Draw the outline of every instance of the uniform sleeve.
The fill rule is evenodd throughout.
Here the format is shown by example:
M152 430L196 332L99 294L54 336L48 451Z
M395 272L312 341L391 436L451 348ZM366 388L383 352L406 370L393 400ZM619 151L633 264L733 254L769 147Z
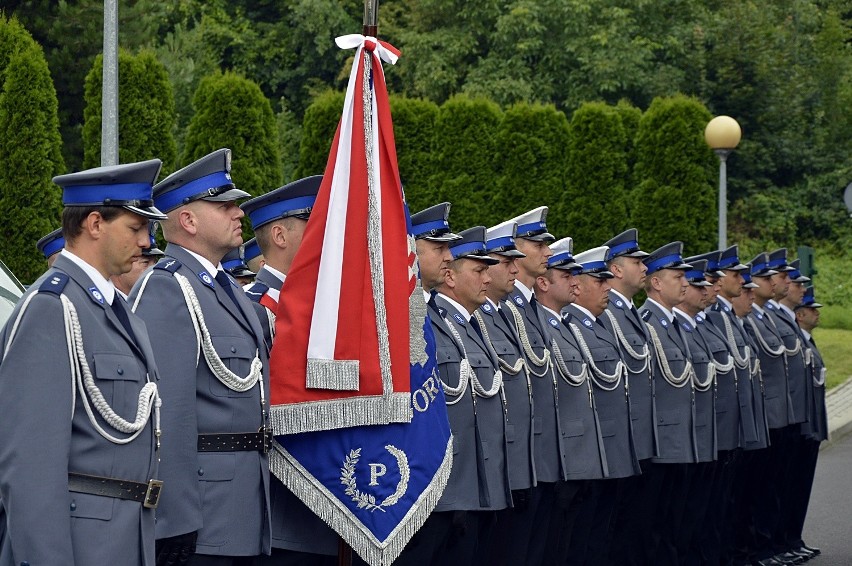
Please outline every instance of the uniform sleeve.
M164 484L157 512L156 538L160 539L199 530L203 525L198 477L196 393L197 339L181 289L171 273L160 270L153 270L145 285L135 287L129 299L130 304L136 304L135 312L146 323L160 379L158 385L162 401L161 414L162 439L161 444L159 474Z
M10 344L0 368L0 494L6 514L7 531L16 563L26 561L32 564L70 564L73 560L68 484L68 466L71 442L73 390L61 303L56 295L38 294L32 300L20 320L15 340ZM5 346L12 325L17 315L17 310L4 329L2 337Z

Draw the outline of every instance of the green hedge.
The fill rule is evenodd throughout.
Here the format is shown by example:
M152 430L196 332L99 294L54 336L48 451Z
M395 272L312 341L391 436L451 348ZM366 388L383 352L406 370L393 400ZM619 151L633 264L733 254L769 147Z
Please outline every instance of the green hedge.
M118 61L118 93L119 163L129 163L158 158L163 161L162 177L174 171L177 159L177 152L174 131L176 120L174 99L170 82L165 68L151 51L144 51L136 55L120 49ZM83 132L84 168L101 166L103 56L99 54L85 80L85 102Z
M14 19L8 20L0 14L0 132L0 163L0 217L4 219L0 228L0 257L23 283L30 283L44 271L46 264L34 244L42 236L59 226L59 216L61 209L61 191L51 181L52 177L64 171L59 130L57 97L41 47L33 41L28 32Z

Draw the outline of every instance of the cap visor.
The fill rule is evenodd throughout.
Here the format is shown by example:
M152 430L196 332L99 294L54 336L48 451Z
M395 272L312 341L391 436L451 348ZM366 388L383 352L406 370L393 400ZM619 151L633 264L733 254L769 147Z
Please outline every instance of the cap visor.
M633 252L624 254L619 254L613 257L623 257L640 258L644 258L649 256L651 254L640 250L638 250Z
M159 220L168 219L167 215L162 212L154 206L148 207L141 207L131 206L123 206L122 208L146 218L151 219Z
M532 241L540 242L543 241L548 242L552 242L556 240L554 236L548 232L544 232L539 234L528 236L517 236L520 238L526 239Z
M752 282L750 282L743 285L743 288L753 289L758 287L760 286Z
M823 305L819 303L815 302L807 306L814 308L819 308L823 307Z
M470 259L474 260L481 261L489 265L494 265L500 262L500 260L488 256L469 254L471 255L467 255L461 256L455 259Z
M460 235L450 232L438 235L430 235L419 238L420 239L436 242L448 242L460 240L462 238Z
M237 277L251 277L257 274L248 269L242 269L238 268L236 269L228 271L232 276Z
M690 270L694 267L690 264L681 262L681 263L671 266L663 268L665 269L686 270Z
M568 261L570 262L562 263L557 265L549 266L549 268L569 271L580 270L582 269L582 266L572 261Z
M793 279L791 280L794 282L801 283L810 282L811 278L801 275L800 276Z
M214 196L206 196L201 198L200 200L212 202L228 202L250 197L252 196L248 193L239 189L233 188Z
M727 271L737 271L735 272L745 271L749 269L746 265L742 264L738 264L731 267L725 267L724 270Z
M708 287L713 285L713 284L705 280L706 281L696 281L694 282L690 281L689 284L696 287Z
M501 251L489 252L491 253L505 257L516 258L522 258L527 256L523 253L516 249L511 250Z
M152 257L156 256L157 257L165 255L163 251L158 248L148 248L142 250L141 255L146 256Z
M585 273L585 274L593 277L599 279L609 279L614 277L614 275L609 271L599 271L601 272Z

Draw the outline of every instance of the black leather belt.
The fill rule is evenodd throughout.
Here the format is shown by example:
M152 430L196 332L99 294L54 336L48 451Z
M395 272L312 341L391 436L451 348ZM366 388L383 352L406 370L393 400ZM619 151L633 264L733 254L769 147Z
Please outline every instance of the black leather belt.
M197 450L200 452L225 452L248 451L258 451L264 453L268 452L271 447L272 437L272 431L269 429L261 429L259 432L245 433L198 434Z
M83 493L134 501L142 503L144 507L153 509L157 507L163 484L162 481L152 479L147 483L138 482L70 472L68 476L68 488L70 492Z

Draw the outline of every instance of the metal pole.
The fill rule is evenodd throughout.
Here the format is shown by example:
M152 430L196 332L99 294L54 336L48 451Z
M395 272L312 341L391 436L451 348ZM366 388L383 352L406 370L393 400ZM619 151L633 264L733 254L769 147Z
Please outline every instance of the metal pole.
M714 150L720 161L719 176L719 190L718 213L719 217L718 224L718 235L719 249L724 250L727 246L727 193L726 162L728 156L732 151L728 149L719 149Z
M102 104L102 129L101 152L101 166L118 165L118 13L117 0L105 0L104 5L103 65Z
M377 37L378 29L378 18L379 0L364 0L364 22L363 35L373 37Z

